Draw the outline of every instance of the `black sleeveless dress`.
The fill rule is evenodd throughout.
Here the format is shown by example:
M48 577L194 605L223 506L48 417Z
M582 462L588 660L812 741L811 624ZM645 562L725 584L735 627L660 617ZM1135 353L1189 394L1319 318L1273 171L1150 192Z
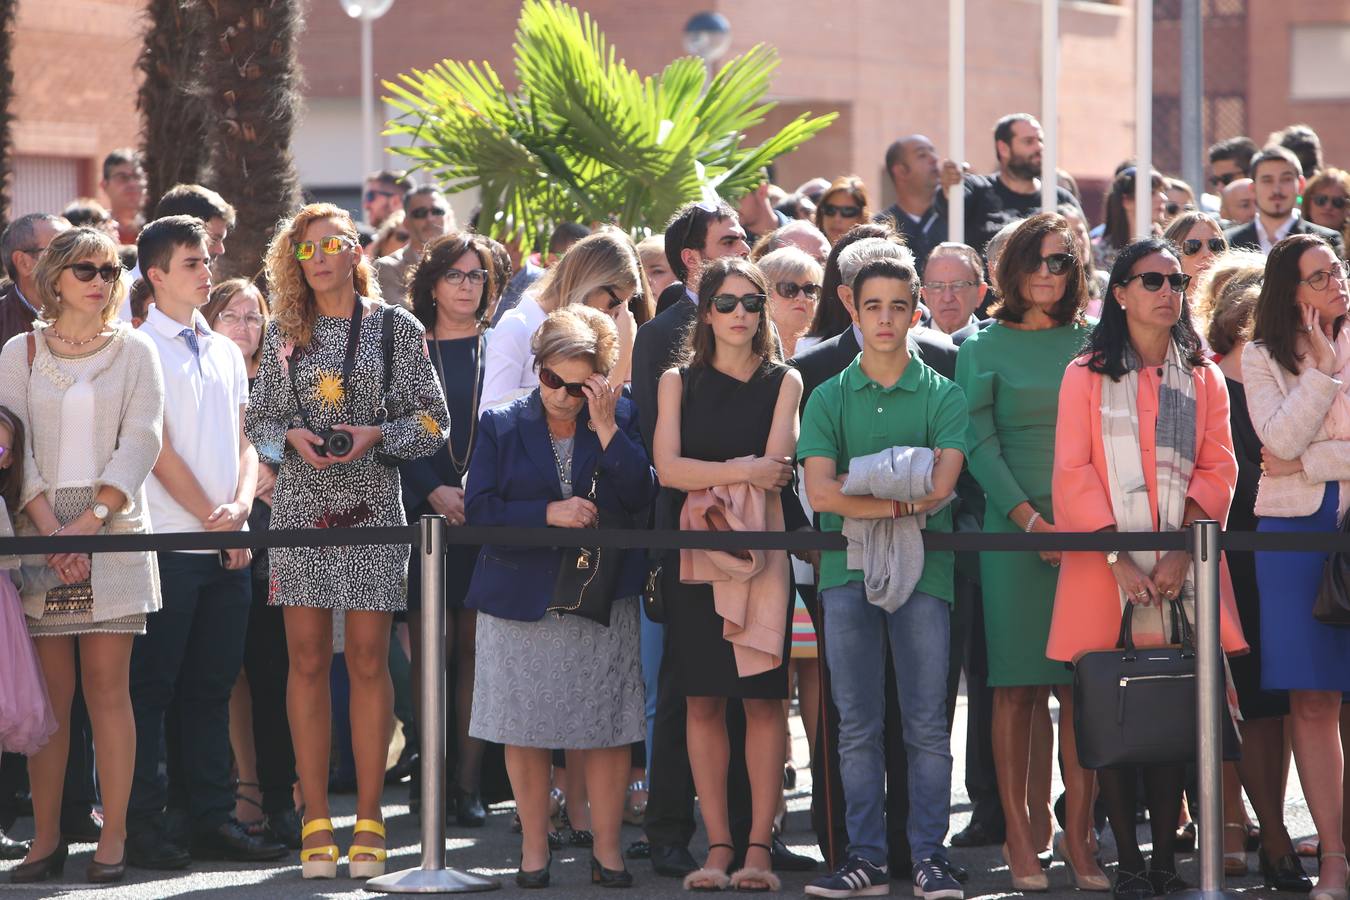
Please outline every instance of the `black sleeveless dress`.
M663 586L667 612L666 653L672 656L674 689L683 696L709 696L756 699L786 699L788 695L788 665L792 600L790 580L786 608L782 664L774 670L746 678L738 677L732 646L723 636L723 620L715 611L712 587L705 584L682 584L679 579L679 552L669 552L663 564ZM766 364L744 383L713 368L681 369L683 397L681 415L681 455L692 459L720 462L750 455L764 456L780 388L787 366ZM678 517L685 494L671 491L670 504L665 507L675 518L665 527L678 527Z

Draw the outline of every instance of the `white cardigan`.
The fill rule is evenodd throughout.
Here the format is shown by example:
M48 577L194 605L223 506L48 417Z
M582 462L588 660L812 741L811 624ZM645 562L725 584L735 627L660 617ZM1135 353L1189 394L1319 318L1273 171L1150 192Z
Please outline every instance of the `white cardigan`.
M114 323L110 349L99 357L100 366L91 376L97 414L85 432L73 438L85 445L99 473L95 480L95 490L105 485L118 489L129 499L126 507L113 511L102 531L109 533L149 533L151 529L143 485L160 453L163 420L164 386L158 354L149 340L124 323ZM16 335L0 351L0 403L9 407L24 424L26 435L20 509L41 493L54 500L53 485L60 452L62 396L72 383L56 364L40 332L48 326L35 322L36 352L30 372L27 356L27 335ZM95 622L159 610L161 603L157 564L154 553L95 553L91 559ZM45 592L24 593L25 614L36 619L42 613ZM30 536L38 531L25 514L17 515L16 532Z

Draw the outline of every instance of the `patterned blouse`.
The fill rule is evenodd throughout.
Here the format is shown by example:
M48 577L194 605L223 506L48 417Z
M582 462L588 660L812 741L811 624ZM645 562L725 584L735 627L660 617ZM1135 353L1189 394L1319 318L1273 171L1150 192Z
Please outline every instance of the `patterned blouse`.
M432 455L443 445L450 423L441 387L425 350L423 327L408 311L367 300L367 311L362 319L351 384L344 384L342 375L350 324L349 317L317 317L309 347L297 348L271 322L265 336L259 371L252 390L245 420L245 432L264 460L279 464L270 528L277 529L401 525L406 523L400 497L400 472L376 453L402 460ZM275 548L271 551L270 604L351 610L398 611L405 608L409 545ZM339 424L377 425L376 408L387 407L382 441L363 457L318 471L285 442L287 430L304 426L297 397L314 432ZM387 398L381 396L385 382L381 336L383 316L394 316L392 367ZM295 367L293 386L289 367Z

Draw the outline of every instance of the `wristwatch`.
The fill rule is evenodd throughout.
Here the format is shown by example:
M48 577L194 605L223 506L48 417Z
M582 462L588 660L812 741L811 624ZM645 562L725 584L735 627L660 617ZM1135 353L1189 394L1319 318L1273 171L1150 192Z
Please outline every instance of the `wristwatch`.
M1112 550L1106 553L1106 560L1108 567L1114 567L1117 563L1121 552L1117 550Z
M110 515L110 509L106 504L100 503L96 503L90 508L94 515L101 522L106 522Z

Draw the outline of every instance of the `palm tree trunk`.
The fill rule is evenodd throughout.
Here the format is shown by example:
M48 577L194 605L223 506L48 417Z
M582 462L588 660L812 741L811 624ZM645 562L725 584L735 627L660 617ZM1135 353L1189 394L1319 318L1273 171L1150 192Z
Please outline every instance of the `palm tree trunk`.
M198 183L206 159L207 113L203 102L200 75L207 23L201 0L148 0L145 14L149 24L138 66L144 76L137 98L137 106L143 117L143 154L148 183L145 209L150 213L161 196L177 183Z
M13 75L11 58L13 37L12 33L18 0L0 0L0 232L5 228L11 218L10 211L9 183L12 170L11 159L12 148L11 129L12 117L11 106L13 99Z
M302 20L299 0L205 0L211 11L212 29L202 70L203 81L209 88L208 106L212 121L209 135L211 186L236 208L238 218L223 260L216 264L217 278L237 276L253 277L261 267L265 250L279 219L293 212L302 198L290 148L296 112L301 99L298 89L300 77L295 43Z

